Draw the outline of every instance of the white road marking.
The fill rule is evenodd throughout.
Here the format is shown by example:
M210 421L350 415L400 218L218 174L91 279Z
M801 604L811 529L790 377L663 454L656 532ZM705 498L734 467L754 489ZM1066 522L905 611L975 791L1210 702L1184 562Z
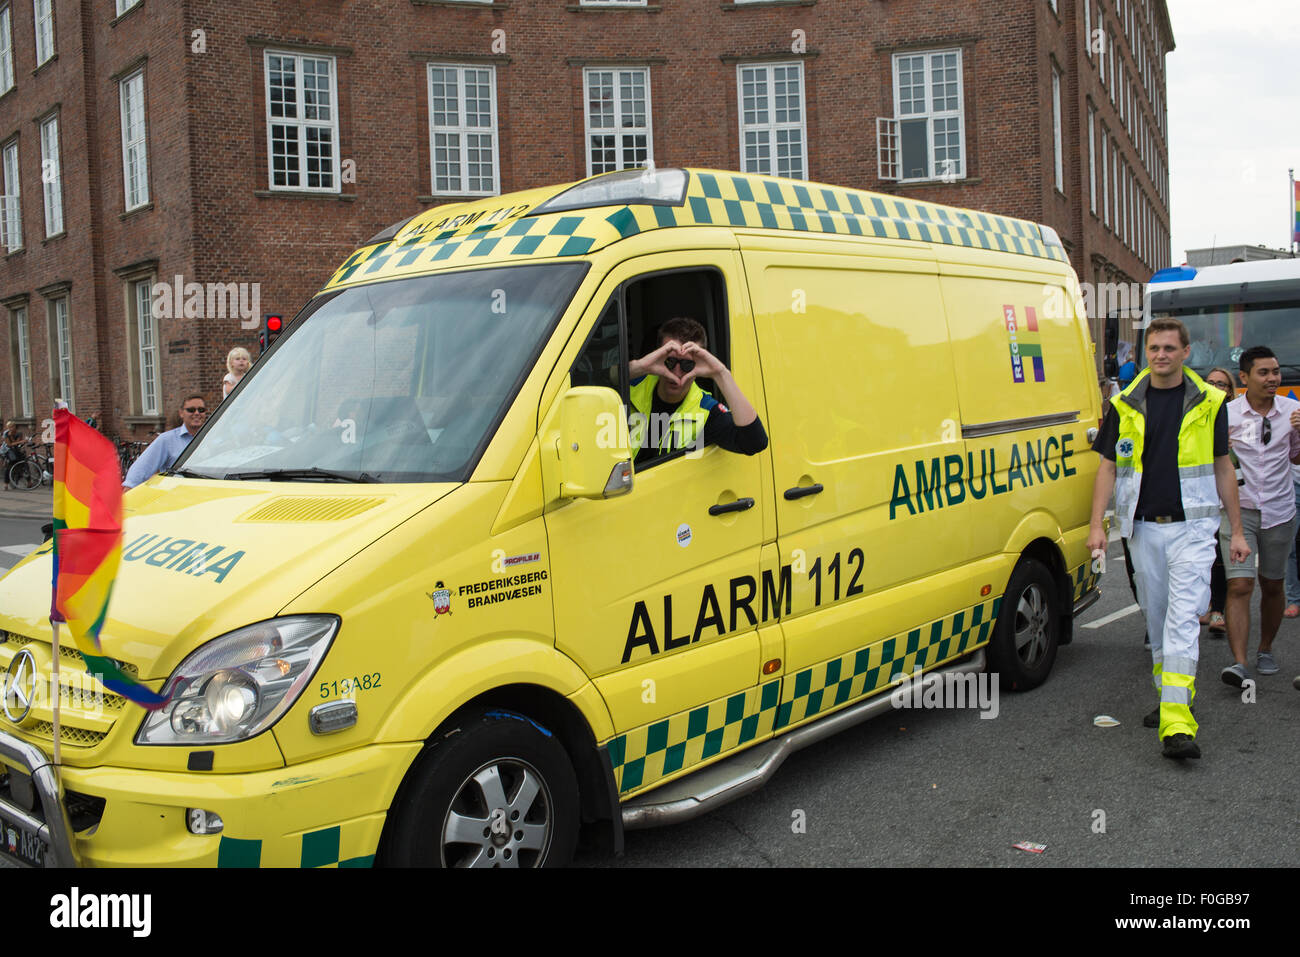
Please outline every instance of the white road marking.
M1133 603L1125 608L1092 622L1083 625L1084 628L1093 629L1100 628L1110 623L1139 611L1139 604Z

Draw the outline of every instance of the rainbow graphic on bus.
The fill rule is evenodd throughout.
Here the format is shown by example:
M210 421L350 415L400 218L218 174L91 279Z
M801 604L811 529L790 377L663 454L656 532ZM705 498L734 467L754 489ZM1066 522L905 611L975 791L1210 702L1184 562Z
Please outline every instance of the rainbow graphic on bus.
M1032 360L1034 382L1045 382L1045 373L1037 317L1034 307L1028 306L1024 307L1025 317L1023 326L1018 322L1016 307L1004 304L1004 320L1009 334L1011 362L1014 382L1021 383L1026 382L1025 363Z

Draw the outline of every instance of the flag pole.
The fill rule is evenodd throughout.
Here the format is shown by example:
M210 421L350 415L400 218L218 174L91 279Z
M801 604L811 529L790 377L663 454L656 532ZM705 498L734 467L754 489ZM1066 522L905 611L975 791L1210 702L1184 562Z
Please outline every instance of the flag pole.
M60 719L61 690L59 682L59 664L60 660L59 639L59 621L52 621L53 637L53 659L51 679L51 690L53 698L53 764L58 767L61 763L61 742Z
M1300 196L1297 196L1295 185L1294 168L1289 169L1290 185L1288 200L1288 208L1289 212L1288 219L1289 223L1288 227L1290 238L1289 247L1295 255L1300 244Z

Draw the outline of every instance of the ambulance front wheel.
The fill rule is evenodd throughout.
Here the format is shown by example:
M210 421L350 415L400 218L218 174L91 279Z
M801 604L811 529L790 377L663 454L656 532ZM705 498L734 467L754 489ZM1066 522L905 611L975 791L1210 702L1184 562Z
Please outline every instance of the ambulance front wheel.
M564 866L573 854L579 827L579 793L569 756L554 734L523 715L501 709L486 709L469 714L449 728L421 758L391 812L394 816L385 838L385 863L397 866L436 867L525 867Z
M1051 670L1057 653L1061 616L1058 587L1050 571L1037 560L1025 559L1015 569L1008 584L988 652L988 669L998 676L1002 690L1026 691L1044 683Z

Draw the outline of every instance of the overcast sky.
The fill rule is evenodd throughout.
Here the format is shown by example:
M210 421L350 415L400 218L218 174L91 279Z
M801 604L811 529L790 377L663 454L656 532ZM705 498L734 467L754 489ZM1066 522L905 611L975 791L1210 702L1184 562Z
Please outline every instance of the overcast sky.
M1176 49L1166 57L1169 112L1169 141L1173 264L1183 263L1187 248L1247 244L1281 248L1289 243L1287 212L1288 168L1295 168L1300 178L1300 4L1293 0L1168 0Z

